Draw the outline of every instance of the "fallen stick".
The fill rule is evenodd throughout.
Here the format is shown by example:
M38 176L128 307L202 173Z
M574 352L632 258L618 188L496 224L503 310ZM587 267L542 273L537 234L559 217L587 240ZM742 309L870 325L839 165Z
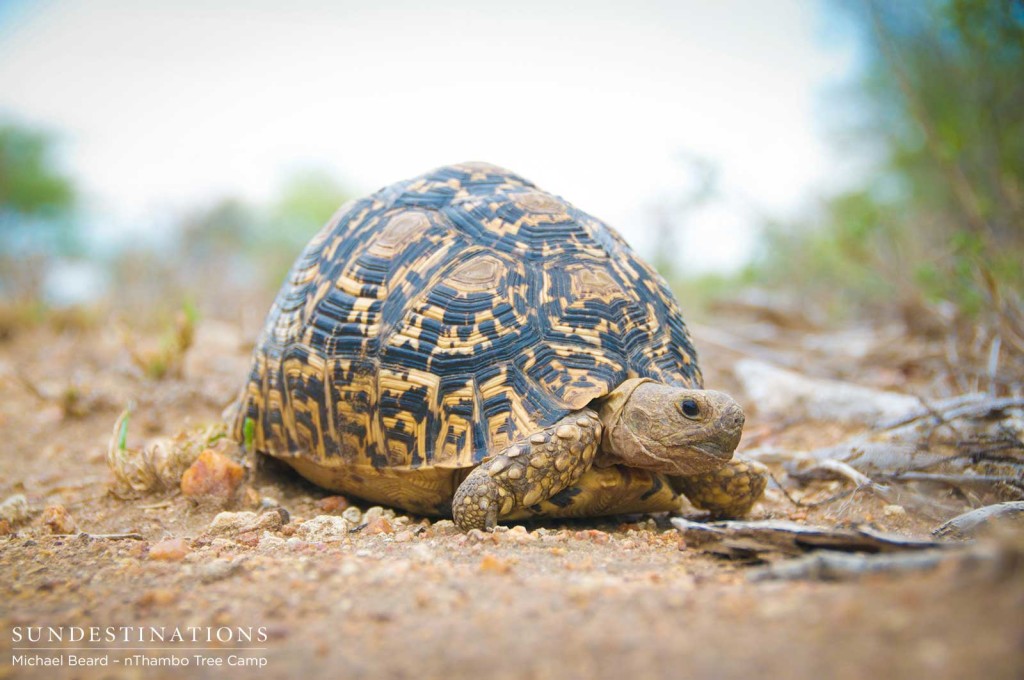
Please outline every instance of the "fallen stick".
M1022 479L1008 476L978 475L968 475L930 473L911 471L904 472L883 473L876 476L882 479L894 481L918 481L943 483L952 486L979 486L986 487L996 484L1007 484L1017 487L1021 487Z
M1015 501L990 505L961 514L947 521L932 531L932 535L940 538L956 540L965 540L973 537L996 524L1024 524L1024 501Z
M100 534L92 534L85 532L81 532L76 534L53 534L49 536L52 538L81 538L111 540L144 540L143 535L136 533L122 533Z
M854 579L868 574L902 572L914 572L934 569L953 554L948 550L933 549L918 552L887 554L870 554L824 551L776 563L749 572L747 578L751 581L788 580L810 580L833 581Z
M928 405L923 409L899 416L891 420L879 422L875 427L876 430L887 430L897 428L930 416L943 424L950 425L950 421L965 417L977 418L988 417L1015 408L1024 408L1024 398L996 398L980 393L972 393L944 400L940 404Z
M681 518L672 518L671 523L681 532L688 547L731 557L752 557L766 552L796 555L816 550L829 550L849 552L891 552L945 547L951 544L931 539L918 539L880 532L866 526L847 528L827 528L776 520L750 521L695 522Z

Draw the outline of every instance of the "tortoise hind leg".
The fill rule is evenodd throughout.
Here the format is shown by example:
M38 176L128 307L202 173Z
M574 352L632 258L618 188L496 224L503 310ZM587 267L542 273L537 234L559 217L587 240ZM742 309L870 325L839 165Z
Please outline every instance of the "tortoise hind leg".
M572 485L590 468L601 441L602 425L595 411L584 409L573 413L525 440L516 443L474 469L456 490L452 504L453 520L458 527L467 531L474 528L492 530L498 520L519 509L536 505Z
M708 511L715 518L729 519L744 517L763 493L767 481L766 468L758 462L742 459L734 458L723 467L715 471L698 475L685 477L675 476L668 477L670 483L675 490L683 494L698 508Z

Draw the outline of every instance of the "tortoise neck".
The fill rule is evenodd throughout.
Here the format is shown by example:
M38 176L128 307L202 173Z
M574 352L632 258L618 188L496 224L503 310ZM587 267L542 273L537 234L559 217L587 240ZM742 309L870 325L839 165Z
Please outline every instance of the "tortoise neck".
M604 430L601 446L594 464L604 468L617 462L609 434L617 427L626 404L637 388L642 384L655 381L648 378L633 378L625 381L617 388L608 394L601 402L599 414Z

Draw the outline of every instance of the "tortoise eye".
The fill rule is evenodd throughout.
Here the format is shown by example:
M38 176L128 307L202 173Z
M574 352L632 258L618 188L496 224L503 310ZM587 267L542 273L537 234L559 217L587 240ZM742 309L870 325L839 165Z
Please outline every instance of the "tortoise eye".
M691 419L697 419L700 415L700 408L696 401L692 399L684 399L680 405L681 410L684 416Z

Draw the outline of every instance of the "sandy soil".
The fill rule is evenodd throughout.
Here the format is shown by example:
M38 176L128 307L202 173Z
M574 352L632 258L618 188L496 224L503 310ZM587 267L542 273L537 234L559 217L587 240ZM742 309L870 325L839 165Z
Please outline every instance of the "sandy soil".
M756 565L713 557L689 548L665 518L620 518L536 524L487 536L460 534L446 522L397 517L380 533L353 532L339 542L309 542L294 533L301 521L325 513L324 493L274 464L248 473L249 504L272 498L286 509L291 522L271 531L214 537L206 529L220 508L195 504L177 492L124 501L110 495L106 451L113 423L126 402L136 403L129 438L135 443L216 420L246 375L249 330L211 321L201 325L181 378L149 380L131 361L119 334L99 328L67 333L39 327L0 343L0 500L24 493L31 516L0 539L0 677L171 677L522 678L784 677L791 678L1018 678L1024 676L1024 568L1019 557L973 567L953 562L915 575L876 575L849 582L751 582L746 576ZM109 644L26 643L31 626L189 626L263 630L265 642ZM926 536L935 519L885 511L880 500L855 494L811 510L794 506L772 489L754 514L828 525L856 521L912 536ZM847 433L842 427L799 419L770 420L751 407L744 447L766 442L797 447L828 444ZM109 657L108 668L12 666L17 647L61 646L38 654ZM703 343L702 361L710 386L737 389L728 369L737 355ZM191 657L188 667L125 667L131 651L96 652L101 647L151 647L148 658ZM195 656L210 660L265 659L265 667L196 665ZM859 376L884 386L899 371L876 365ZM185 539L165 560L152 547L170 537ZM55 504L71 516L54 521ZM137 538L103 538L111 534L139 534Z

